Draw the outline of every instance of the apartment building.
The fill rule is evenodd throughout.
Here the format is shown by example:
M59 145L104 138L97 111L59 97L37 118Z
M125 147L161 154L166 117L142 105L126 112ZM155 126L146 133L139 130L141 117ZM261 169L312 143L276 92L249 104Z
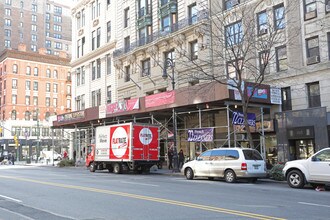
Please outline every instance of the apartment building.
M251 104L258 107L251 110L267 130L262 132L255 131L253 135L257 148L264 147L267 154L271 155L272 163L305 157L329 144L328 110L329 100L328 92L329 46L329 1L300 1L276 0L270 1L248 0L244 1L236 0L211 1L201 0L124 0L119 4L113 1L90 1L79 1L72 11L74 18L74 25L73 60L74 67L73 78L75 103L74 110L84 110L85 116L79 123L83 126L111 123L132 120L145 117L151 119L146 122L158 122L167 133L178 132L174 143L192 157L196 152L205 148L237 144L245 148L247 144L244 129L237 132L232 124L232 112L239 106L241 97L229 87L218 82L228 82L237 79L240 73L246 83L253 82L256 76L264 76L262 83L271 85L259 89ZM192 143L187 141L187 128L196 128L211 127L215 129L213 143ZM73 126L73 122L67 121L63 123L58 121L55 126ZM279 95L273 94L275 87L282 89ZM170 135L163 135L165 146Z
M27 45L27 50L37 52L41 48L46 48L47 54L55 55L59 55L60 52L66 52L70 57L71 47L71 14L70 7L59 3L55 0L27 0L23 1L13 0L6 0L0 2L0 15L4 18L0 22L1 27L0 36L1 40L0 45L0 51L7 49L17 49L20 43Z
M52 124L51 118L67 112L71 112L71 86L70 61L64 52L60 52L60 56L48 55L45 48L40 48L38 52L27 51L26 45L20 44L17 50L11 50L7 49L2 52L0 56L0 99L1 141L0 139L1 150L6 150L17 153L17 157L21 160L35 159L41 150L48 150L55 145L58 152L69 145L66 133L62 130L53 131L51 128ZM17 137L18 143L14 142Z

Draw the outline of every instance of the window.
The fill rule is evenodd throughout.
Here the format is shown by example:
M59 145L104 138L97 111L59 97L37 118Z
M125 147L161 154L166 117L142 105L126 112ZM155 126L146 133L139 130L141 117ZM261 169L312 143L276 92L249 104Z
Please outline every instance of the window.
M59 71L55 70L53 72L53 78L56 79L58 78L58 72Z
M11 46L11 41L9 40L5 40L5 46L6 48L10 48Z
M38 76L38 67L34 67L34 76Z
M100 89L98 90L92 91L92 107L99 106L101 103L101 93Z
M260 74L265 75L263 74L268 74L270 73L269 64L270 55L270 51L267 50L267 51L260 52L259 55L259 68Z
M55 84L54 82L53 87L53 91L54 93L58 93L58 84Z
M82 66L81 69L82 70L81 75L81 84L84 85L85 83L85 66Z
M7 29L5 29L5 36L7 37L11 37L11 30Z
M99 48L100 46L100 42L101 38L100 40L101 36L101 28L98 28L97 30L97 34L96 47Z
M320 91L319 82L313 82L315 83L311 83L307 84L308 96L308 104L309 108L318 107L322 106L321 105L320 95Z
M46 77L51 78L51 70L50 69L46 69Z
M150 59L145 59L147 60L142 61L142 76L141 74L142 78L144 76L148 76L146 75L150 76Z
M258 16L258 33L259 35L266 34L268 30L267 31L268 26L267 22L268 18L267 20L267 15L266 11L264 11L259 13L258 12L257 18Z
M124 28L128 27L129 25L129 19L130 21L129 12L129 8L125 8L127 9L124 9Z
M96 31L93 31L92 34L92 49L93 51L96 47Z
M96 63L94 60L92 63L92 80L95 80L96 78Z
M17 85L18 83L17 79L12 79L12 87L13 89L17 89Z
M226 150L226 160L235 160L239 159L239 154L237 150Z
M26 111L25 114L25 119L26 121L30 121L30 119L31 113L28 111Z
M51 106L50 105L50 97L46 97L46 98L45 102L47 107Z
M242 29L242 25L241 21L234 23L226 27L225 33L226 35L226 46L232 46L238 44L242 42L243 34Z
M56 22L61 23L62 21L62 17L57 15L54 15L54 22Z
M12 4L12 0L5 0L5 4L7 5L11 5Z
M31 90L31 81L26 80L28 81L25 82L25 89L27 90Z
M125 38L124 39L125 52L131 51L130 50L130 37L129 36Z
M12 120L16 120L17 114L16 110L13 110L11 113L11 118Z
M25 97L25 105L30 105L30 97L31 96L27 95Z
M286 46L284 46L276 48L276 64L277 72L283 71L288 69L287 53Z
M281 4L279 5L274 7L274 25L275 29L284 29L286 25L285 18L285 9L283 4Z
M11 26L11 20L9 19L5 19L5 26Z
M46 13L45 17L46 19L46 21L50 21L50 13Z
M71 85L67 85L66 92L67 94L71 95Z
M28 66L26 68L26 75L31 75L31 68L32 67Z
M54 13L58 14L62 14L62 7L56 6L54 6Z
M37 30L37 26L34 24L31 25L31 30L36 32Z
M35 96L33 98L33 104L34 106L38 106L38 98L39 97Z
M225 10L228 10L232 8L238 4L239 4L239 0L225 0L224 6Z
M125 66L125 73L124 82L126 82L130 81L130 66L128 65L129 66Z
M190 57L191 55L190 59L192 60L194 60L198 59L198 44L196 39L195 41L191 42L190 43Z
M37 5L33 4L32 7L32 12L37 12Z
M107 73L108 75L111 74L111 58L110 54L107 54L106 57Z
M292 110L291 93L290 87L286 87L281 89L282 105L282 111L285 111Z
M211 153L211 158L209 159L214 160L225 160L226 150L212 150Z
M55 23L54 27L54 31L56 31L61 32L62 30L62 26L60 25L56 25Z
M107 24L107 42L109 42L111 38L111 21L108 21Z
M317 9L316 0L304 0L304 8L305 16L305 20L307 20L317 17Z
M189 24L195 24L197 21L197 12L198 14L196 3L193 4L189 6L188 5L189 20Z
M162 26L162 31L167 32L169 32L171 30L170 27L171 29L170 24L170 17L169 15L167 16L162 18L161 22Z
M242 67L242 61L241 59L237 59L237 60L227 62L227 77L231 79L237 79L238 77L238 73L239 71L241 75L242 74L242 70L243 71L241 67Z
M51 87L50 83L46 83L46 92L50 92L51 88Z
M35 45L31 45L31 51L32 51L36 52L37 50L37 46Z
M34 81L33 84L33 89L34 91L38 91L38 82Z
M175 54L174 50L170 50L170 51L164 53L164 58L167 59L168 58L172 60L174 65L175 63Z
M327 33L328 49L328 58L330 61L330 32Z
M35 42L37 41L37 35L33 34L31 36L31 40Z
M11 16L11 9L7 8L5 10L5 15L7 16Z
M107 103L111 103L112 100L111 99L112 94L111 90L111 86L107 86Z
M17 95L15 94L13 95L12 96L12 104L15 104L13 105L17 104Z
M319 41L318 37L314 37L306 40L307 52L307 65L308 65L320 62L319 61Z
M36 22L37 20L37 16L36 15L32 15L31 19L33 21L31 22Z
M57 107L58 105L58 100L57 102L58 99L57 98L53 98L53 107Z
M54 48L57 49L61 50L62 48L62 43L60 42L55 42L54 45L55 43Z
M18 65L17 64L13 64L12 68L12 72L17 74L18 72Z
M99 59L98 58L96 62L97 62L96 66L97 64L97 78L101 78L101 60Z
M81 26L84 27L85 25L85 11L86 10L82 9L81 14Z

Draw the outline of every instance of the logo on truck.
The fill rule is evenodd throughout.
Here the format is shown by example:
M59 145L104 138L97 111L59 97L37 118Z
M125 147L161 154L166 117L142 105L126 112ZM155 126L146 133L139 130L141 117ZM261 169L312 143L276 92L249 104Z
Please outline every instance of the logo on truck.
M111 142L111 146L113 154L118 158L119 158L123 157L128 147L128 135L126 131L123 127L117 127L113 133L113 134Z
M144 145L149 145L151 142L153 138L153 136L151 130L148 128L144 128L140 130L139 136L140 142Z

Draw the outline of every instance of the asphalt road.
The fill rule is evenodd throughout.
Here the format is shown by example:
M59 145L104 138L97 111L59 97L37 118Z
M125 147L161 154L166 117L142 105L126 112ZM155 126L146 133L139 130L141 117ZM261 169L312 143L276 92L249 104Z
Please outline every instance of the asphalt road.
M35 219L59 220L72 219L90 220L94 219L121 220L135 219L140 220L173 220L180 219L187 220L240 219L329 219L330 213L330 191L318 192L311 188L299 189L291 189L287 184L269 181L259 181L255 184L244 182L228 184L221 180L210 181L205 179L193 180L186 180L182 175L136 174L123 174L119 175L102 172L91 173L87 170L82 168L69 168L18 166L12 166L7 169L0 169L0 219L18 220Z

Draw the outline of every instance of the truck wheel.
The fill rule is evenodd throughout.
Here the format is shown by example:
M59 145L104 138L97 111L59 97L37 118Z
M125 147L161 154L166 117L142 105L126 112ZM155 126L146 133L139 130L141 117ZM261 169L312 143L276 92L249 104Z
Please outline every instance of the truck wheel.
M90 172L95 172L96 168L96 166L94 162L91 163L89 168Z
M113 171L115 174L119 174L122 173L122 168L120 163L115 163L113 167Z
M302 171L297 170L293 170L289 172L287 176L287 182L290 187L295 188L303 188L305 184L304 181L305 181L304 179L304 175L300 172Z

